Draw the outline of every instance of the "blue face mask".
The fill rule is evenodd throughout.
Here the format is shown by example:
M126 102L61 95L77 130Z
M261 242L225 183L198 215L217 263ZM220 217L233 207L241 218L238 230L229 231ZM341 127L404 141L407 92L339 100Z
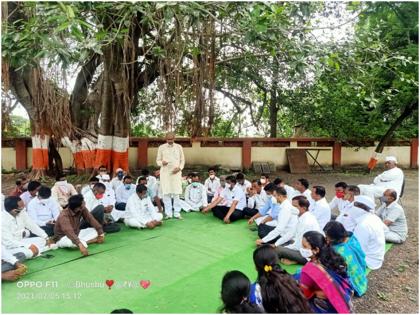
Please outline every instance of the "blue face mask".
M122 179L124 175L123 172L119 171L117 174L117 177L120 179Z
M125 188L126 190L130 190L131 188L131 184L125 184Z

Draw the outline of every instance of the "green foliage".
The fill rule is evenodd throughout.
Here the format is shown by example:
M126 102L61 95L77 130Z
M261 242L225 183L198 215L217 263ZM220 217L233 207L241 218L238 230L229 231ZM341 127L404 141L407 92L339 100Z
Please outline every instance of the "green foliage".
M29 120L23 117L15 115L10 115L10 124L7 125L9 126L3 126L5 127L2 133L3 138L4 137L19 137L30 136L30 124Z

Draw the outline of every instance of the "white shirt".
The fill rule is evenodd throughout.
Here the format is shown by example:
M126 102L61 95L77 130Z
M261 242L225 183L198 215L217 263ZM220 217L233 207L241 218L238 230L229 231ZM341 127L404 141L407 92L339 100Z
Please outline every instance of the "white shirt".
M29 203L32 199L36 197L37 196L30 196L32 195L28 192L30 191L27 191L23 193L19 196L24 203L25 207L27 207Z
M306 232L311 231L317 231L322 233L317 220L315 216L311 213L307 211L301 215L298 219L297 225L295 231L295 233L293 237L294 243L286 246L286 248L288 248L294 250L300 250L301 247L302 249L302 242L303 236Z
M128 198L134 193L136 192L136 185L132 184L130 184L130 188L131 189L127 190L124 184L121 185L120 184L116 191L116 202L119 203L127 203Z
M262 191L258 194L256 194L248 198L248 208L249 208L253 209L254 207L258 210L259 210L264 207L264 206L268 200L268 196L265 190L263 189L260 190Z
M22 241L24 233L26 229L30 231L34 234L44 239L49 238L45 231L40 228L29 216L26 210L22 210L16 217L14 217L6 211L2 211L2 243L5 247L9 249L21 247L26 247L26 244Z
M220 181L221 180L217 177L216 176L213 180L209 178L206 179L204 185L205 186L207 195L212 196L216 193L217 189L221 186Z
M121 186L123 183L123 178L120 180L117 175L116 177L115 177L111 180L110 184L113 190L116 192L117 188Z
M52 197L45 199L39 199L38 197L33 199L28 203L27 212L30 218L40 226L45 226L47 222L53 220L57 220L61 208L59 203Z
M404 178L404 174L402 170L398 167L394 167L393 169L387 170L375 177L373 183L378 186L383 187L386 189L393 189L400 195Z
M154 214L157 212L149 196L143 199L140 199L136 192L130 196L127 202L126 208L125 213L126 211L125 220L134 219L138 220L142 225L146 226L147 223L154 220Z
M74 186L66 181L57 181L51 189L51 197L52 197L59 202L60 206L64 206L68 204L68 200L70 196L75 195L77 195L77 191L75 190Z
M331 220L331 210L327 201L324 197L321 199L310 204L309 210L317 219L321 230L324 230L323 229L327 223Z
M237 186L242 189L245 194L247 194L247 189L251 187L252 186L251 182L245 179L244 182L244 184L242 185L238 183L240 182L237 182L236 186Z
M110 205L114 206L115 202L112 198L110 198L105 192L103 198L99 199L96 198L92 190L90 190L84 195L83 196L88 210L91 211L97 206L100 205L104 205L102 206L106 207Z
M93 189L92 188L90 185L85 185L81 190L81 194L84 195L89 191Z
M198 187L194 187L193 184L188 185L186 188L184 197L186 202L190 205L194 207L199 207L203 206L203 207L207 206L207 196L206 189L204 185L200 183L196 183Z
M338 208L340 214L341 214L345 206L348 202L342 198L339 198L335 196L334 197L329 204L331 210Z
M314 201L311 196L311 190L307 189L302 193L297 190L294 191L294 196L303 196L307 198L307 200L310 202L311 206Z
M238 210L244 210L242 209L246 207L246 196L240 186L235 185L233 189L231 191L230 189L228 185L227 185L222 192L221 195L226 202L225 206L230 207L231 207L233 201L238 201L236 208Z
M300 195L300 193L292 187L288 185L285 184L283 187L285 189L287 193L287 197L289 201L293 201L292 200L295 196Z
M349 214L349 209L353 207L353 202L351 202L347 201L344 205L342 210L339 215L336 219L336 221L342 223L346 230L350 232L353 232L355 227L356 227L356 222Z
M279 236L282 236L276 241L275 245L279 246L291 240L295 233L298 221L298 217L299 211L292 205L288 199L285 199L280 205L279 213L277 219L277 224L274 230L273 230L261 240L265 243L269 242Z
M354 230L354 235L358 240L365 255L365 260L368 267L373 270L379 269L382 265L384 259L385 251L385 236L384 231L383 224L379 217L374 214L369 212L365 212L365 214L361 216L356 219L357 224Z

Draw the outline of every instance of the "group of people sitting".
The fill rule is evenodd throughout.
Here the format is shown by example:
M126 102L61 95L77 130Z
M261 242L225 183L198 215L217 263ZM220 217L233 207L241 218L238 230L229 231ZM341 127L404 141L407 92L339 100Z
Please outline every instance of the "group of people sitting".
M168 209L167 203L162 196L158 170L152 176L146 168L136 181L121 169L116 169L116 175L112 180L105 167L100 167L97 176L91 178L89 184L84 187L75 187L66 181L66 175L59 175L53 187L49 188L36 181L25 182L24 178L16 182L16 187L4 201L2 216L2 279L15 280L26 272L26 266L22 264L23 260L37 257L47 250L66 247L78 248L83 255L88 255L88 244L104 242L105 234L119 232L121 222L130 227L139 229L160 227L163 220L173 218L182 219L180 211L199 211L204 214L211 213L227 224L246 218L251 229L258 232L257 247L253 257L260 278L252 287L245 275L235 271L227 274L223 280L222 296L226 312L245 311L249 304L257 312L274 312L331 311L342 312L351 310L351 294L363 295L367 290L366 268L379 269L383 263L385 251L385 241L402 244L407 236L407 226L404 210L398 202L403 180L403 174L394 157L387 157L385 165L387 170L375 178L373 185L350 185L339 181L335 186L335 197L328 203L326 199L326 188L320 185L310 186L309 181L303 178L297 179L291 187L278 177L271 181L268 174L262 174L259 179L248 181L242 173L218 178L214 168L208 169L208 177L202 184L198 173L192 173L183 178L183 196L176 205L180 209ZM285 264L303 264L303 269L293 279L278 266L279 261ZM375 197L380 197L381 204L375 211ZM338 217L331 213L338 208Z

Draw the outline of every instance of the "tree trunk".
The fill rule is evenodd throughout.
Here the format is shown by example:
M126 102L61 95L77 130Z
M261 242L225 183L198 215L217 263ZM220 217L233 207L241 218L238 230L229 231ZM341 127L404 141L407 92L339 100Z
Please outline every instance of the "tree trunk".
M270 135L270 138L276 138L277 136L277 115L278 111L277 100L276 92L274 89L270 91L270 95L269 112Z

